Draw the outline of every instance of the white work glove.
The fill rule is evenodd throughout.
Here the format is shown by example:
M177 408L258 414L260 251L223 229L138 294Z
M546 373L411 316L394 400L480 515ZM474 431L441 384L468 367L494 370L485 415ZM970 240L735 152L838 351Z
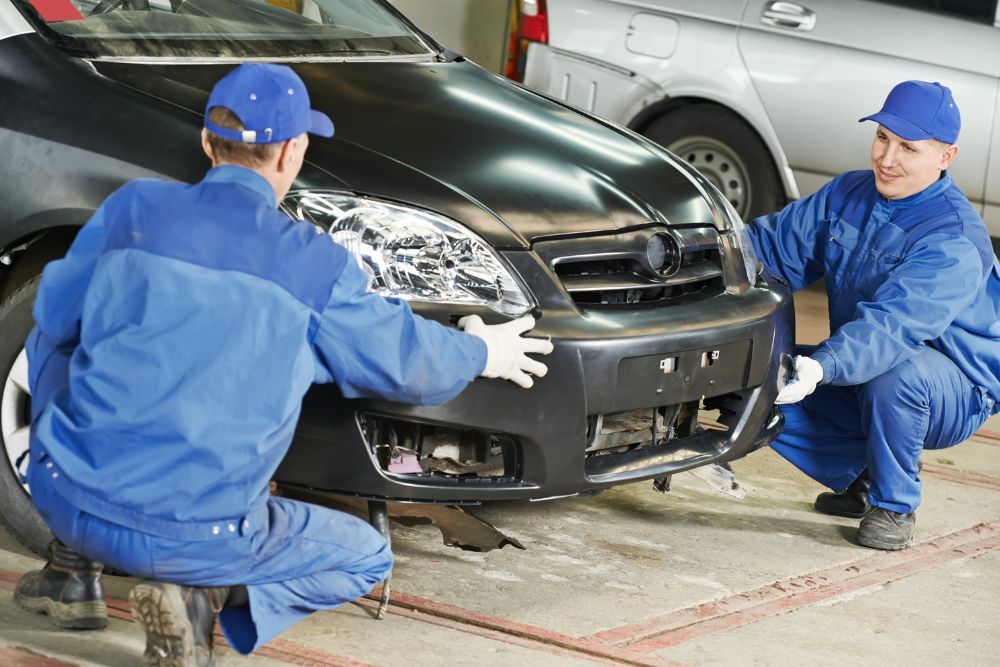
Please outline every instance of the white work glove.
M487 346L487 361L481 376L491 378L497 377L509 380L524 388L533 387L533 381L528 372L542 378L547 372L547 366L526 356L528 353L549 354L553 349L553 344L548 340L533 338L525 338L520 335L535 327L535 318L529 315L498 325L486 325L479 316L473 315L459 319L458 326L467 333L481 338Z
M820 363L807 356L798 355L794 359L794 366L797 377L780 390L775 400L775 404L783 404L796 403L812 393L823 378L823 369Z

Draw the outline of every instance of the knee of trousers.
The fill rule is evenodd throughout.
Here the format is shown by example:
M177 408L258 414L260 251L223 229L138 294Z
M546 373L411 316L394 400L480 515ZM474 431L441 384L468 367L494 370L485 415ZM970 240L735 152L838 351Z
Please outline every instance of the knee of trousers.
M925 374L913 360L906 360L885 373L874 378L860 387L858 395L861 406L870 410L874 408L888 409L896 411L925 408L930 404L931 389Z

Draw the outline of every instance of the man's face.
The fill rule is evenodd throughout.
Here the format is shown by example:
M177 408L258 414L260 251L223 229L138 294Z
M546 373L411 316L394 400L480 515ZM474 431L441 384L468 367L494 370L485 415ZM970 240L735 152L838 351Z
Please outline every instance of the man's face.
M957 146L945 144L933 139L912 141L904 139L879 124L876 131L871 151L871 160L878 192L888 200L901 199L922 191L935 182L944 170L952 164L958 151Z

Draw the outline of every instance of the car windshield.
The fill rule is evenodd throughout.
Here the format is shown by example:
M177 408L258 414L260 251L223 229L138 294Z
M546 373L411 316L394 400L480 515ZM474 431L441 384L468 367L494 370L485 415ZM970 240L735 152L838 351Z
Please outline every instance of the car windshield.
M89 57L165 58L254 58L287 59L310 57L348 58L432 54L427 44L410 28L375 0L15 0L44 27L43 32L62 46Z

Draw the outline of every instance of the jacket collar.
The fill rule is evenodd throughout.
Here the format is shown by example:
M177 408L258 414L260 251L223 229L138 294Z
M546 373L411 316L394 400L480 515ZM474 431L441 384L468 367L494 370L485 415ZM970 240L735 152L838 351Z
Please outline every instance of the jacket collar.
M950 188L952 184L952 180L946 171L943 171L940 178L923 190L905 198L893 200L887 200L879 194L878 196L879 200L882 204L892 208L907 208L933 198ZM873 175L873 187L874 185L874 173Z
M202 182L221 183L232 183L242 186L256 194L265 198L270 208L277 208L276 194L271 184L261 175L249 168L230 164L223 164L210 169L207 173Z

